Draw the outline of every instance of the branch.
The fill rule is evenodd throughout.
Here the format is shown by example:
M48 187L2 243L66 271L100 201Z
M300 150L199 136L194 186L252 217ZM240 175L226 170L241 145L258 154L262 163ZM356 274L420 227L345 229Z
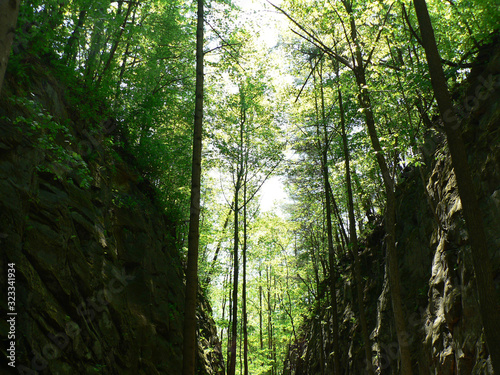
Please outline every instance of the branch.
M402 4L403 17L407 24L411 33L415 38L420 45L423 46L422 41L416 32L413 28L409 19L408 12L407 14L406 8L404 4Z
M369 54L366 62L364 67L362 68L365 69L369 65L375 49L382 32L384 27L386 23L390 12L394 3L392 3L389 8L384 19L384 21L381 27L380 28L375 41L372 49Z
M204 52L204 55L208 54L214 51L225 48L225 47L229 47L237 45L241 45L241 43L228 44L224 44L224 42L222 45L218 46Z
M227 42L213 26L205 19L205 22L212 30L223 43L223 45L230 47L237 55L238 53L238 51L231 47L236 44L234 44ZM238 59L229 51L228 52L229 54L240 68L244 71L246 71L240 64ZM209 52L211 52L209 51L207 52L205 52L204 55Z
M330 1L329 2L333 10L336 14L340 22L343 29L346 40L350 50L351 54L352 61L355 61L355 57L354 53L352 49L352 44L349 38L344 22L342 18L335 7L332 5Z
M309 285L306 280L305 280L301 277L299 273L297 273L297 276L301 282L302 281L305 284L310 294L316 299L316 294L312 288Z
M265 182L278 166L280 164L281 160L278 160L275 165L271 168L255 191L244 203L243 205L247 205L254 197L260 190L263 185Z
M302 86L298 94L294 103L298 103L297 102L305 86L310 78L314 72L319 63L322 59L324 55L324 51L316 63L312 68L306 80Z
M474 67L474 63L465 63L467 64L462 63L468 56L475 53L477 51L472 50L465 54L464 54L462 58L461 57L461 62L457 63L441 58L441 63L452 67L463 68L470 68ZM412 26L407 12L404 4L402 4L403 16L408 26L411 33L415 38L417 41L417 43L423 47L423 42L421 38L420 38L415 30Z
M296 32L294 32L310 42L313 40L320 49L324 52L351 69L353 68L350 62L345 58L337 54L328 47L321 41L315 36L296 21L287 13L284 10L270 2L269 0L266 0L269 4L279 11L284 15L291 21L311 39L309 40Z

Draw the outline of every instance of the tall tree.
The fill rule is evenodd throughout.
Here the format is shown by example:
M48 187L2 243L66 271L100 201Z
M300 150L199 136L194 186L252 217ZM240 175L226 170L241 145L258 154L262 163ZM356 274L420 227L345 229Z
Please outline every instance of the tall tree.
M333 319L334 325L332 335L333 335L334 357L334 373L337 375L341 374L340 361L340 356L338 332L337 299L336 276L337 278L334 244L333 238L332 211L332 190L330 184L330 174L328 162L328 154L330 141L327 129L327 120L325 110L325 101L323 85L323 75L322 73L323 61L320 61L319 82L320 90L321 116L318 115L319 110L316 97L315 98L317 134L318 138L317 142L319 151L321 156L321 169L323 180L323 186L325 198L325 204L327 232L327 241L329 265L329 273L331 300ZM313 70L315 85L316 87L316 75ZM324 364L322 362L322 373L323 369ZM322 123L322 129L319 128ZM320 136L322 131L323 137ZM322 60L323 54L320 57Z
M196 313L198 282L199 224L200 214L201 169L202 147L203 103L204 81L204 64L203 59L204 53L203 49L204 41L204 0L198 0L196 47L196 70L195 111L193 141L192 174L191 189L191 199L189 229L188 238L188 252L186 278L185 311L183 332L184 336L183 349L183 375L195 375L196 341Z
M238 319L238 298L239 272L240 264L238 256L240 247L240 222L239 213L243 208L243 246L242 250L243 260L242 307L243 321L241 322L243 330L243 363L246 374L248 370L248 343L246 335L247 329L247 286L246 282L247 252L247 207L254 198L264 183L279 164L279 156L283 146L275 139L269 137L273 135L273 130L279 130L271 124L265 122L273 120L266 117L268 111L260 103L265 85L252 81L262 78L258 77L246 77L247 82L240 84L239 93L239 117L237 149L234 155L236 165L233 178L234 184L234 204L233 209L234 213L233 280L233 299L231 345L231 355L229 359L228 374L234 375L236 363L236 351ZM238 198L243 192L243 199Z
M387 251L387 258L389 266L389 278L393 310L401 358L401 370L404 375L412 375L411 356L401 294L398 259L396 245L396 223L394 182L392 178L386 156L382 147L375 123L375 117L366 77L368 67L371 63L374 51L384 27L380 27L371 50L363 58L363 51L357 26L352 0L341 0L348 18L347 22L337 13L340 22L342 26L351 56L349 59L337 53L320 40L316 35L298 22L281 8L272 5L290 19L301 31L296 33L319 48L326 54L352 71L357 84L359 106L364 116L366 126L383 180L386 194L386 205L385 222L387 237L386 241ZM387 12L383 24L385 24L390 8Z
M7 66L16 27L20 4L20 0L0 0L0 93L1 91L4 77Z
M414 0L413 3L417 14L422 40L426 55L433 89L441 116L443 120L454 171L462 204L464 216L469 235L472 252L472 257L476 280L480 310L486 340L494 369L496 373L500 373L500 306L494 284L490 258L487 245L482 216L479 208L471 172L468 164L465 146L461 134L461 122L456 115L449 92L441 64L441 60L425 0Z
M244 204L243 209L243 246L242 250L243 254L243 269L242 292L242 310L243 352L244 371L244 375L249 375L248 362L248 323L247 300L247 253L248 249L247 242L248 236L247 231L248 225L247 204ZM245 161L246 166L245 167L244 185L243 194L243 201L247 202L248 176L248 158Z
M339 83L338 90L338 103L340 114L340 120L343 149L345 161L345 174L347 190L348 206L350 245L354 260L354 275L356 282L356 288L358 299L360 321L362 328L362 335L364 343L365 355L367 366L367 373L374 374L371 351L372 351L369 335L364 303L364 295L362 285L363 280L361 274L361 269L358 251L358 242L355 215L354 212L354 203L351 178L350 155L346 130L346 123L343 105L343 100L341 88ZM339 76L339 71L337 68L337 76Z
M236 171L236 175L234 191L234 205L233 209L234 213L234 235L233 239L234 243L233 252L233 271L232 314L232 322L230 342L230 356L228 359L228 375L234 375L236 368L236 355L238 324L238 293L239 271L239 215L240 205L239 197L240 191L243 185L243 177L245 172L244 167L243 140L245 121L246 123L246 110L244 102L244 95L242 95L240 126L240 138L238 158Z

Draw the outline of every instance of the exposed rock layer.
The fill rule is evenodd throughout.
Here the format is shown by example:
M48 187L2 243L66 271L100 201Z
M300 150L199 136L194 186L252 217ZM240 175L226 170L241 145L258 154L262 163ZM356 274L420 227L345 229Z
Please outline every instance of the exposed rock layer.
M425 167L408 168L397 188L397 247L400 264L402 287L408 330L406 336L413 353L414 374L492 374L488 350L485 344L467 232L461 211L461 204L448 152L442 135L430 132L422 151ZM477 62L461 92L461 108L465 118L462 125L484 221L497 290L500 291L500 53L497 47L500 43L498 36L496 41L480 52ZM383 225L379 221L366 240L362 249L363 275L369 277L364 286L366 307L370 325L374 364L379 374L397 374L399 355L386 274ZM313 317L303 325L301 339L292 345L285 366L284 374L333 374L333 346L330 339L331 315L326 300L314 308ZM360 331L350 277L351 271L348 260L340 266L341 281L338 292L340 318L341 358L345 374L366 374ZM319 349L326 351L326 363L320 363ZM327 338L321 342L320 337Z
M11 83L4 86L0 106L0 218L2 311L6 306L6 277L7 263L15 263L16 285L16 374L179 374L182 366L182 331L184 300L184 274L179 252L175 224L165 216L154 202L154 190L133 166L133 158L111 147L106 140L117 132L112 122L103 122L92 126L84 116L68 104L64 87L40 65L38 74L27 87ZM198 315L200 341L198 357L200 374L218 374L223 372L222 354L208 303L202 299ZM8 326L3 318L0 327L1 337L6 337ZM2 357L6 356L7 346L1 345ZM17 94L28 99L11 100Z

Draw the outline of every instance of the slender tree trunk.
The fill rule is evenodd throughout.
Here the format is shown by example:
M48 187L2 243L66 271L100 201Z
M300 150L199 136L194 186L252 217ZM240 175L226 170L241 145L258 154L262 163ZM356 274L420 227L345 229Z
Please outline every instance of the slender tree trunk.
M228 375L234 375L236 368L236 359L237 337L237 328L238 298L238 289L239 267L238 255L239 245L239 209L238 205L239 199L239 186L240 182L238 178L235 190L234 205L234 226L233 269L233 273L232 312L232 325L230 341L230 355L228 361Z
M90 42L89 53L87 58L85 70L85 81L92 81L98 69L99 64L98 57L100 54L104 30L104 18L108 7L110 3L108 0L107 6L99 8L98 11L99 15L97 20L93 26L92 35L91 33Z
M67 43L64 49L64 59L67 64L72 64L74 59L77 54L77 47L80 36L80 33L84 25L87 14L87 10L81 10L79 13L77 24L70 37L69 38Z
M357 35L358 36L351 3L345 0L343 0L344 5L350 17L351 38L355 48L355 65L353 68L358 88L358 95L360 106L363 111L368 132L382 176L386 193L387 204L385 217L386 231L387 256L389 268L389 279L396 330L401 356L401 373L404 375L412 375L411 357L410 346L406 329L406 325L400 288L400 280L398 260L395 239L396 225L394 184L377 134L370 96L368 92L365 71L366 67L364 63Z
M348 239L347 234L343 220L335 198L332 192L330 186L330 191L331 203L332 203L335 215L339 224L340 233L341 241L342 239L344 245L347 245Z
M201 186L202 129L203 119L203 98L204 80L203 57L203 42L204 38L203 29L204 16L203 7L203 0L198 0L196 60L195 116L194 123L192 168L191 195L190 216L188 240L188 251L186 277L185 312L183 332L184 336L183 349L183 375L194 375L195 371L196 343L196 313L198 282L198 261L199 239L200 196Z
M323 332L323 327L322 323L323 319L323 310L321 310L318 317L318 322L317 326L319 331L319 351L320 369L320 373L321 375L325 375L325 360L324 341L325 343ZM318 298L318 300L318 305L320 302Z
M120 71L116 85L116 89L114 103L116 106L120 95L120 89L122 84L125 71L126 70L127 60L129 53L130 46L130 42L128 41L125 48L125 51L122 57L122 62L120 67Z
M465 146L462 139L460 129L461 122L456 116L443 72L440 57L425 0L413 0L417 15L430 72L433 89L444 124L447 139L462 205L472 251L472 257L478 291L480 311L484 328L485 336L495 373L500 373L500 309L498 297L494 284L490 258L488 250L482 217L477 199L471 172L468 164Z
M248 168L249 167L245 166L245 173L243 191L243 202L245 202L243 206L243 270L242 291L242 295L243 335L243 351L244 371L244 375L248 375L248 338L247 319L248 321L247 312L247 290L246 277L247 255L247 202L246 204L247 196L247 176Z
M276 348L277 346L273 339L272 344L272 350L273 370L273 374L277 375L278 374L277 365L277 357ZM276 304L278 299L277 296L277 289L276 276L273 277L274 292L273 311L274 312L276 308Z
M286 277L286 294L288 298L289 311L287 310L286 312L289 316L292 327L292 330L294 337L295 342L298 342L298 338L296 333L294 320L293 313L293 306L290 294L289 292L290 290L289 279L290 281L288 260L286 255L285 248L280 244L279 244L282 250L285 255Z
M217 245L217 247L213 258L205 279L205 283L206 285L210 284L211 280L212 273L214 272L215 265L222 246L223 238L231 216L231 210L230 208L227 215L223 225L221 236Z
M345 116L343 108L342 92L339 85L338 92L339 104L343 145L345 160L345 173L348 197L348 207L350 234L350 240L354 261L354 274L356 282L356 288L357 292L359 313L365 352L366 364L366 369L369 374L374 374L374 371L372 363L371 342L370 342L368 329L364 305L364 295L362 287L363 280L361 274L360 260L358 253L358 243L355 217L354 212L354 206L352 188L350 166L350 156L346 131Z
M232 292L231 285L229 285L228 291L229 304L228 305L228 314L229 320L227 330L228 334L226 335L228 336L227 341L227 371L229 371L229 364L231 356L231 348L232 326L232 308L233 304L232 297ZM229 271L229 284L231 283L231 280L233 273L231 269ZM231 264L233 257L232 259L230 254L230 262Z
M316 249L315 243L319 245L312 235L310 235L311 239L311 244L310 251L311 261L313 268L315 280L315 288L316 292L314 296L312 296L316 298L319 294L320 283L319 270L319 255L316 254L315 247Z
M118 100L121 92L120 90L125 72L127 64L127 60L129 56L129 52L131 44L130 42L131 36L129 35L126 45L124 53L123 53L119 76L116 84L115 103L114 102L115 107L118 106ZM131 22L135 25L135 21L137 8L136 6L133 13Z
M321 108L321 118L323 126L323 145L320 149L321 153L321 161L322 173L325 197L328 249L329 263L330 285L332 313L334 317L333 337L334 357L334 374L340 375L340 357L338 333L337 310L336 285L336 278L335 255L333 238L332 217L331 190L329 179L328 156L328 150L329 146L324 101L324 96L322 78L322 72L320 74ZM319 116L317 116L318 124L317 126L318 142L321 147L319 124ZM324 360L322 359L321 370L324 374ZM322 336L322 326L320 322L319 328ZM321 346L321 357L323 357L323 346ZM317 104L316 111L318 111Z
M236 175L236 179L234 201L234 246L233 257L234 264L233 297L232 326L231 349L228 370L228 375L234 375L236 368L237 329L238 299L239 258L238 260L239 242L239 195L242 184L245 171L244 158L244 129L246 122L246 110L244 102L244 95L242 99L240 111L240 130L239 157ZM243 204L244 208L246 204L244 200Z
M264 347L263 340L263 303L262 305L263 292L261 283L262 273L260 268L259 271L259 320L259 334L260 348L262 351Z
M4 77L6 70L13 40L14 38L20 4L20 0L0 0L0 93L2 88Z
M225 293L223 293L222 308L222 319L220 320L224 321L225 317L226 305L227 301L227 297ZM223 283L223 291L226 289L228 281L228 277L229 275L230 274L226 273ZM222 347L223 340L224 334L224 328L225 327L221 326L220 335L221 349Z
M361 201L362 207L365 213L366 219L367 217L368 222L373 222L375 215L372 206L370 198L367 193L365 193L360 183L359 178L356 173L353 173L351 177L354 182L356 186L356 190L358 194L359 200Z
M107 60L101 73L98 78L97 82L97 86L99 86L103 78L107 71L110 67L117 49L120 42L122 38L123 33L126 27L127 22L133 7L137 5L137 3L129 2L128 5L127 12L124 18L122 25L120 26L118 34L113 44L111 49ZM135 9L134 12L135 14Z
M267 266L266 270L267 292L267 327L267 338L268 356L268 360L271 360L272 340L272 330L271 307L271 294L270 275L269 266ZM272 374L272 370L268 373Z
M243 320L241 320L240 325L239 344L239 362L240 366L239 373L242 374L243 372L243 355L242 357L243 350L242 346L243 342L242 338L243 336L242 332L243 330Z
M406 325L400 288L400 280L398 259L395 241L395 226L396 222L395 207L395 199L394 184L380 144L376 130L370 99L366 89L366 81L364 75L364 69L358 69L357 77L359 90L360 104L364 111L368 131L382 175L386 193L386 211L385 215L387 256L389 268L389 281L391 293L391 297L399 346L401 355L401 373L404 375L412 375L410 344L408 341L408 334L406 330Z

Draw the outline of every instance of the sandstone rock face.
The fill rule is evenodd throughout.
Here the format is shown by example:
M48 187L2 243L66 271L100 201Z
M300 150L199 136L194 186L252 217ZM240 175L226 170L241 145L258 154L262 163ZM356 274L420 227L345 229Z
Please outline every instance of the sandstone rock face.
M397 188L397 247L400 265L403 298L407 321L406 339L412 350L415 374L493 374L483 331L468 237L455 178L443 134L430 133L422 151L424 167L411 169ZM483 50L478 57L478 65L471 73L462 94L464 111L469 111L463 122L463 133L482 211L497 291L500 295L500 65L498 43ZM369 277L365 284L365 304L371 332L373 360L378 374L399 374L399 355L386 271L383 225L381 220L365 241L360 255L363 265L362 274ZM332 318L326 302L313 309L314 318L307 321L302 330L301 339L292 345L285 366L284 374L310 374L333 373L333 348L329 333ZM356 318L357 303L353 298L350 266L342 265L353 261L348 259L341 263L340 271L342 282L338 287L341 356L345 374L366 374L359 323ZM327 355L324 364L320 364L319 351L321 347Z
M1 279L2 311L6 300L7 263L16 263L16 369L11 373L36 374L178 374L182 366L182 332L184 301L184 275L175 224L165 216L154 202L153 189L130 163L122 161L130 156L122 154L107 146L106 137L112 136L113 128L90 128L79 114L66 103L63 87L47 74L41 73L27 89L32 94L25 102L8 99L21 87L4 88L0 102L0 241L2 249L0 268ZM222 354L208 303L202 299L198 313L199 335L204 338L200 343L198 357L200 374L219 374L223 372ZM6 337L8 326L3 318L0 328L2 337ZM6 355L7 346L1 345L2 356Z

